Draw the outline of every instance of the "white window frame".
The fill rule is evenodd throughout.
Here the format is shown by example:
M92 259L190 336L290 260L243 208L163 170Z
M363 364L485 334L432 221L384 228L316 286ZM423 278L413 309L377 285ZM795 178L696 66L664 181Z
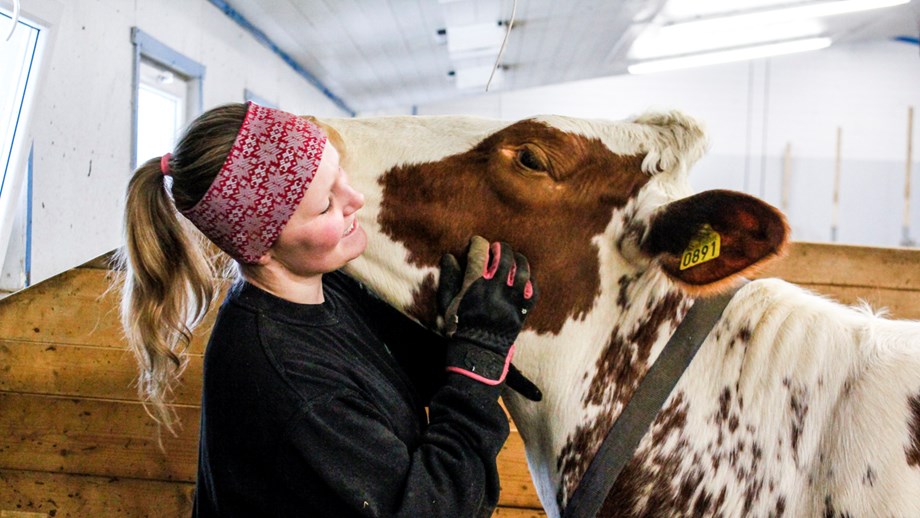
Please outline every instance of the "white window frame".
M131 27L131 41L135 45L133 86L132 99L132 138L129 171L133 171L137 164L138 100L140 85L140 68L142 59L146 59L183 76L190 84L189 95L186 103L187 119L191 120L203 111L203 82L205 74L205 67L181 54L157 40L137 27Z
M30 0L21 6L20 19L39 30L28 80L25 90L13 141L5 170L6 175L3 188L0 192L0 271L7 255L13 228L16 222L16 209L27 210L26 221L31 222L30 204L28 199L26 208L21 205L24 183L28 181L28 165L33 138L30 130L36 100L39 96L42 82L48 71L53 44L57 35L59 23L64 7L58 0ZM30 269L31 244L29 238L31 231L27 222L27 238L23 269L23 275L27 276ZM0 0L0 5L6 13L13 13L13 3L8 0ZM3 39L8 33L8 24L0 24ZM27 192L26 196L31 196L31 192ZM0 176L5 172L0 169ZM24 286L28 285L27 278Z

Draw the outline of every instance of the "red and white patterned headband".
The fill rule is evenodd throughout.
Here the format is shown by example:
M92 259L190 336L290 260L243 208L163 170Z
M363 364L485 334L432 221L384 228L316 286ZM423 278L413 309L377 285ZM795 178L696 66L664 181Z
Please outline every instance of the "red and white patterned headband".
M321 160L326 140L324 133L313 123L286 112L249 103L247 114L224 165L202 199L192 208L181 212L203 233L220 248L234 258L246 263L254 263L269 250L300 203L315 174Z

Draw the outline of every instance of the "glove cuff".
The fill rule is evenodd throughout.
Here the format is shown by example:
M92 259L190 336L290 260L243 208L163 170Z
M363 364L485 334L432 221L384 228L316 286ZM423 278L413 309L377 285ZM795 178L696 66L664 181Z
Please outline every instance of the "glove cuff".
M512 344L505 357L475 345L460 341L455 341L448 347L446 371L463 375L481 383L492 386L500 385L505 381L516 345Z

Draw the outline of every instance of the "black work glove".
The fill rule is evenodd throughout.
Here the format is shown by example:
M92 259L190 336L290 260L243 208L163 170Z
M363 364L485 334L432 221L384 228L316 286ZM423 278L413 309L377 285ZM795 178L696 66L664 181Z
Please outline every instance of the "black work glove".
M441 260L441 270L438 291L438 302L445 321L445 334L451 339L447 347L447 367L449 371L458 373L489 385L499 385L508 377L509 386L531 400L540 400L540 390L515 369L509 370L515 340L522 327L527 314L537 300L536 288L530 277L529 264L524 256L514 252L507 243L490 243L477 235L470 242L465 273L453 255L445 254Z

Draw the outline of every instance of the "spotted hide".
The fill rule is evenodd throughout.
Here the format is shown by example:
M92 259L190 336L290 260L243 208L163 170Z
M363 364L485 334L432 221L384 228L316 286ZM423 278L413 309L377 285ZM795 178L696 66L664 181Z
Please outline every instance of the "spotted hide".
M544 399L536 403L508 393L505 400L524 440L529 466L547 515L559 517L606 433L696 298L720 291L782 251L788 230L781 213L752 197L728 191L690 192L688 168L705 153L706 138L698 123L675 111L614 122L548 116L515 122L459 117L407 117L324 120L353 183L368 199L359 219L370 239L366 253L350 266L350 273L376 290L386 301L432 328L437 326L433 300L440 254L461 254L471 234L510 242L530 258L543 295L518 342L515 364L543 389ZM883 319L865 310L844 307L777 279L751 281L738 292L663 407L604 503L602 516L920 516L920 325ZM682 252L706 224L721 236L719 257L682 270Z

